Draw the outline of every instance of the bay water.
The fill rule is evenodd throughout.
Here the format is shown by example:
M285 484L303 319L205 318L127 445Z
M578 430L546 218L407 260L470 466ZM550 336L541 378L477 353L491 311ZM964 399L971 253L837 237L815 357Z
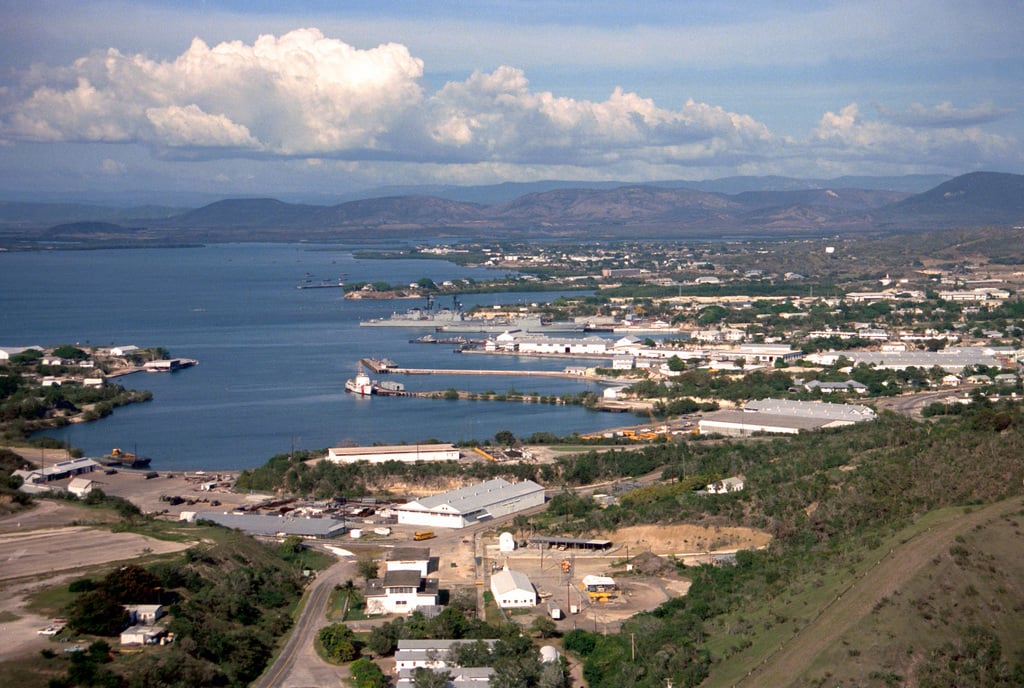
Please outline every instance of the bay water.
M436 282L463 277L491 279L502 274L436 260L372 260L355 258L350 249L302 244L223 244L189 248L76 250L0 253L0 346L75 344L81 346L135 345L167 348L172 356L197 359L199 366L170 374L135 374L116 379L121 385L153 391L153 401L119 408L108 418L45 432L93 456L108 453L114 446L152 457L155 470L224 470L259 466L274 454L339 445L487 439L506 429L523 438L537 431L562 435L589 432L629 422L620 416L589 411L580 407L522 403L353 396L344 392L344 381L355 375L360 357L388 357L405 367L493 370L562 370L567 361L457 354L450 345L409 343L424 330L360 327L358 322L425 304L422 300L345 300L341 288L295 289L300 284L335 280L407 283L426 276ZM412 390L518 391L554 395L598 389L593 383L570 379L503 376L430 376L393 376ZM526 304L554 299L559 293L507 293L460 296L463 305Z

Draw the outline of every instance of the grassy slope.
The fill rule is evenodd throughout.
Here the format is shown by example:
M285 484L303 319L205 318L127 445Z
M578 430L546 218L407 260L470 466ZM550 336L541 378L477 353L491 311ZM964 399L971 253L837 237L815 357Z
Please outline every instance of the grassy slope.
M912 677L932 651L961 637L967 624L976 622L994 630L1001 640L1005 658L1024 648L1024 618L1019 613L1024 597L1019 580L1024 571L1024 553L1020 548L1021 499L1015 498L977 509L948 508L930 513L871 550L865 550L856 565L841 571L825 571L816 578L794 582L789 593L774 600L769 606L724 618L716 626L720 634L711 645L716 655L729 657L718 664L705 686L885 686L896 677ZM744 629L754 628L751 647L731 652Z

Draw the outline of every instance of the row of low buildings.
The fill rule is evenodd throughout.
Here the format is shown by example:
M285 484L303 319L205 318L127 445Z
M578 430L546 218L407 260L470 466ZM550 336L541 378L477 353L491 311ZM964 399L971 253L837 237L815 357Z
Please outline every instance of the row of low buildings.
M597 337L569 338L555 338L542 335L529 335L516 332L505 332L485 342L484 351L514 353L530 355L567 355L583 357L613 357L613 368L632 368L638 360L648 359L665 360L675 357L685 360L741 361L753 364L773 365L780 360L786 362L798 360L803 353L784 344L745 344L723 347L681 347L647 346L637 336L629 335L614 340Z
M412 688L416 685L415 676L417 670L427 670L440 673L446 673L449 677L447 685L456 688L476 688L490 685L491 678L495 673L493 667L462 667L457 661L457 651L460 646L482 643L491 649L497 641L493 639L474 640L468 639L400 639L395 654L395 672L397 676L396 688ZM545 663L559 661L560 654L554 646L543 646L539 651L541 661Z

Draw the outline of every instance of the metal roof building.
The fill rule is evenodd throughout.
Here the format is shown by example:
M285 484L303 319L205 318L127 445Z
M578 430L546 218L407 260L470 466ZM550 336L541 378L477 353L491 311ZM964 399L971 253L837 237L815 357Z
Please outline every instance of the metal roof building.
M530 480L514 483L498 478L420 499L395 508L398 524L433 527L460 528L482 520L504 516L544 504L544 487Z

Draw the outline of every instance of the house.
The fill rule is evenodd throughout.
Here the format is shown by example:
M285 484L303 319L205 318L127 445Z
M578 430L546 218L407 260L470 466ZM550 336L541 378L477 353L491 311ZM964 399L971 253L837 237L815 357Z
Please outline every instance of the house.
M506 567L491 576L490 587L496 603L501 609L520 608L529 608L537 605L537 594L527 575L521 572L513 571Z
M395 547L387 553L385 563L386 571L418 571L422 577L426 577L430 571L430 547Z
M437 606L438 580L434 578L423 578L417 570L394 570L386 572L384 578L368 580L364 592L367 614L399 614L410 613L420 608Z
M461 645L474 644L477 640L463 639L399 639L394 657L396 674L405 671L411 672L418 668L425 668L435 670L448 669L453 666L450 657L451 650ZM480 641L492 647L496 640L485 639Z
M127 345L123 346L112 347L110 350L111 355L116 356L125 356L132 353L137 352L140 350L138 346L132 345Z
M93 491L95 484L91 479L85 478L73 478L68 485L67 491L71 494L79 498L85 498L89 493Z
M544 503L544 487L530 480L514 483L500 478L495 479L411 501L395 508L398 524L429 527L462 528L470 524L519 512Z
M128 613L132 624L151 625L164 615L164 610L162 605L156 604L143 604L139 605L124 605L125 609Z
M951 386L953 387L961 385L961 379L959 376L952 374L948 374L943 376L940 383L944 386Z
M120 633L120 645L148 645L155 644L166 630L160 627L144 625L132 625Z
M446 685L452 688L485 688L491 684L491 678L496 671L490 667L470 667L448 666L442 669L429 669L433 671L445 671L449 674L450 678ZM398 672L398 679L395 684L395 688L415 688L415 669L403 669Z

